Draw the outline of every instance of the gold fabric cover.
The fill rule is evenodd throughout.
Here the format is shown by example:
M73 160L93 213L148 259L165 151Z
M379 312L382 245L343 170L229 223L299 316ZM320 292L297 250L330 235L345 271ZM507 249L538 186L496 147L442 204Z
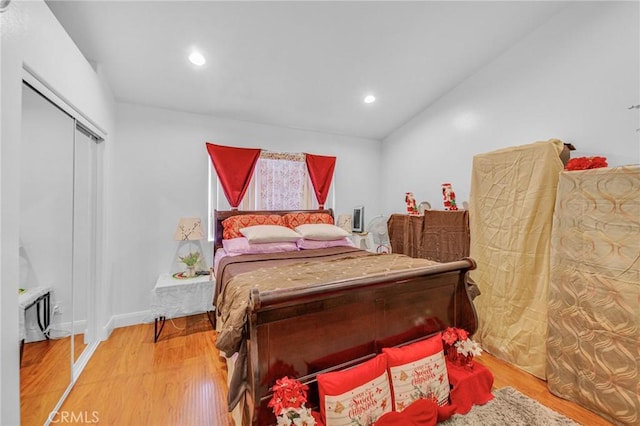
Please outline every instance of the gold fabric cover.
M479 318L479 329L475 336L485 350L541 378L545 378L547 314L547 296L549 283L551 227L558 177L563 168L559 155L564 145L558 139L494 151L474 156L470 200L471 257L477 262L478 267L471 275L482 293L474 300Z
M549 317L547 371L548 387L552 393L580 404L617 424L636 425L640 423L640 166L561 172L553 226L551 253L552 259L551 280L549 292Z

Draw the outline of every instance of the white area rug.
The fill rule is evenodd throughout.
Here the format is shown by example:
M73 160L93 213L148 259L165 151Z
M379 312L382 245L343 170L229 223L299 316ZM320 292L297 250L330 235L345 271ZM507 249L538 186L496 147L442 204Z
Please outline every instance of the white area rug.
M475 405L470 412L464 415L454 415L448 420L438 424L449 426L512 426L516 425L529 426L576 426L580 424L550 409L510 387L506 387L493 392L495 398L486 404L482 405Z

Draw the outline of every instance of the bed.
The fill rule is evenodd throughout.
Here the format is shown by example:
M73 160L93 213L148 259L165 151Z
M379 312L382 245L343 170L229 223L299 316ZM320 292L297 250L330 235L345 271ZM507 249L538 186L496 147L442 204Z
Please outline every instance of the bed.
M353 247L343 246L266 255L250 254L216 259L216 285L217 347L227 359L229 368L229 408L233 410L237 425L254 425L273 424L275 419L267 405L270 398L270 385L283 376L295 377L310 386L310 402L317 405L316 375L346 368L375 356L384 347L399 346L431 336L449 326L462 327L474 334L477 327L477 316L467 290L466 277L468 271L475 268L474 260L467 258L452 262L442 263L394 254L373 254ZM286 215L291 211L233 211L215 211L215 232L214 252L222 248L223 220L236 215ZM316 211L328 214L334 216L331 210Z

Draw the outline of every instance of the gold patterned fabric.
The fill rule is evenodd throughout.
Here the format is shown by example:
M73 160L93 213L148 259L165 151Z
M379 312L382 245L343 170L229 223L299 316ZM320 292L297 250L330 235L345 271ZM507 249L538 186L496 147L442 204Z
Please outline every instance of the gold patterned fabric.
M576 402L618 424L640 425L640 166L561 172L554 216L551 253L552 262L549 304L547 374L549 390L556 395Z
M547 315L547 297L549 284L551 227L559 172L564 168L559 156L564 146L558 139L508 148L474 156L470 200L471 257L477 262L477 268L471 275L482 293L474 300L479 318L479 329L476 333L476 338L485 350L541 378L545 379Z

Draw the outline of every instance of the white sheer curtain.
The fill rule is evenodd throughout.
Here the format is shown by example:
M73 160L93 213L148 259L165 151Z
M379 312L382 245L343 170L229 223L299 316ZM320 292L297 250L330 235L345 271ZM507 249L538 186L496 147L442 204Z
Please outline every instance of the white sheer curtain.
M308 174L304 153L280 153L263 151L258 161L249 187L240 206L241 210L279 210L302 209L314 209L318 206Z

